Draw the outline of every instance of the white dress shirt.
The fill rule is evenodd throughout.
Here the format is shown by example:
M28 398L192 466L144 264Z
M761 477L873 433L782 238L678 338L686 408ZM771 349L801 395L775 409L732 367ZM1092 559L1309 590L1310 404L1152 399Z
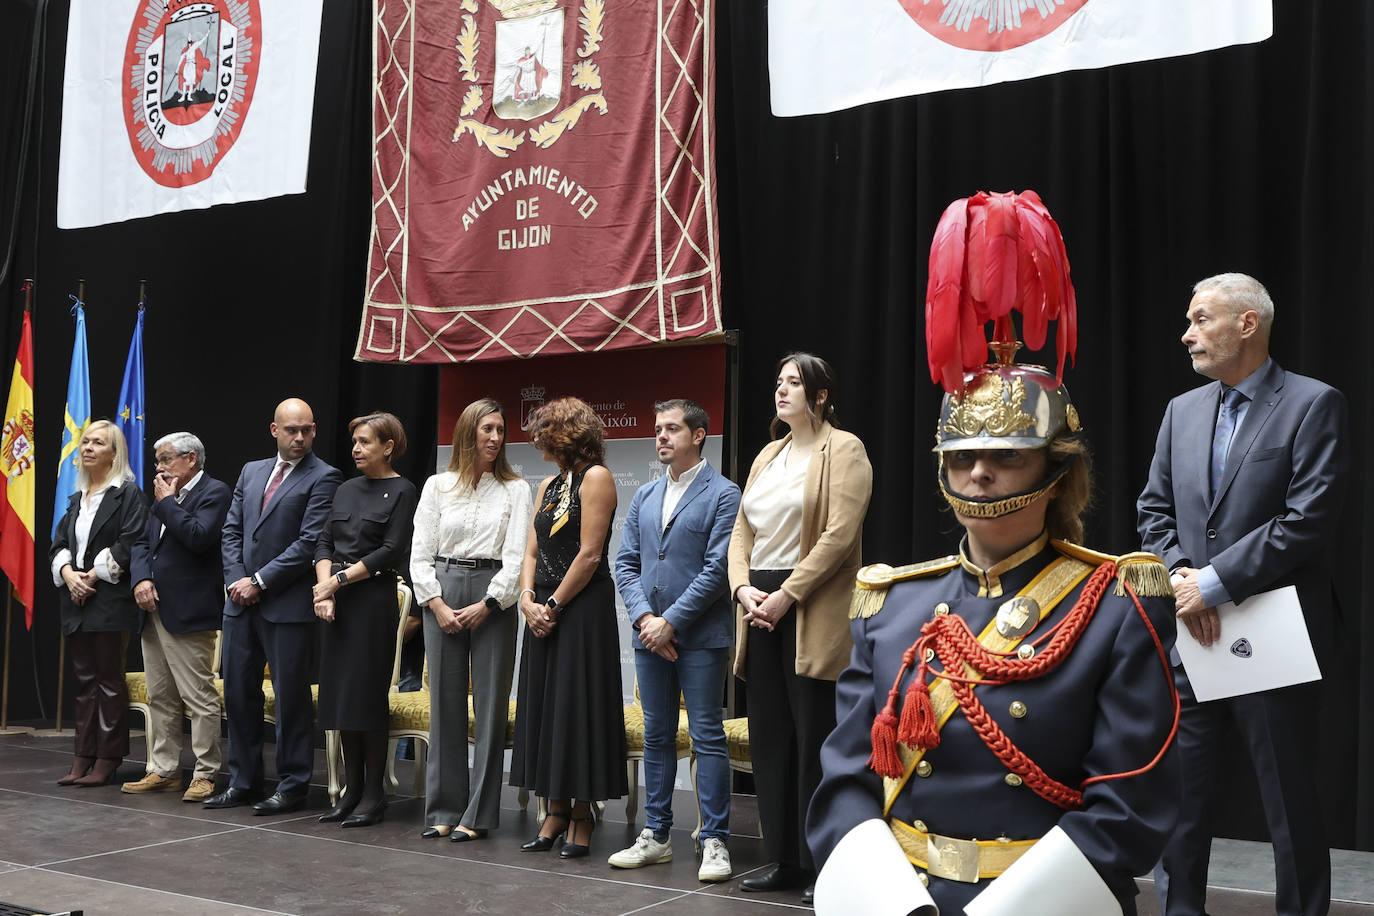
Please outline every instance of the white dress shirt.
M689 488L705 464L704 459L699 459L698 463L686 471L677 480L673 478L671 467L667 468L661 519L661 528L666 529L671 517L682 497Z
M496 559L502 564L488 586L487 593L505 609L515 603L533 508L529 484L524 480L499 481L490 473L483 473L475 490L461 482L456 472L446 471L429 478L424 485L415 516L411 556L411 580L416 602L425 604L442 594L435 570L435 558Z
M70 548L63 548L54 557L51 569L55 586L61 587L64 583L60 571L64 565L71 564L78 570L84 563L85 553L94 519L109 488L118 488L123 481L115 479L99 490L88 494L83 493L78 503L79 507L74 529L76 551L75 560ZM111 551L108 547L98 552L91 566L98 578L112 584L118 583L124 570L113 559Z
M756 534L750 559L750 569L793 569L799 561L805 480L811 456L810 452L794 461L791 467L786 466L792 447L790 441L764 469L742 498L741 506L746 520Z

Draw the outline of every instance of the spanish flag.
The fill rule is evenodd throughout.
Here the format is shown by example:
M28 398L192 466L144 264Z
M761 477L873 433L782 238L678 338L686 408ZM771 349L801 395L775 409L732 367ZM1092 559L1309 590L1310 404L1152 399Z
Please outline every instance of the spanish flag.
M26 309L23 316L22 331L0 438L0 539L0 569L5 573L26 610L26 624L31 630L34 604L35 502L33 361L30 314Z

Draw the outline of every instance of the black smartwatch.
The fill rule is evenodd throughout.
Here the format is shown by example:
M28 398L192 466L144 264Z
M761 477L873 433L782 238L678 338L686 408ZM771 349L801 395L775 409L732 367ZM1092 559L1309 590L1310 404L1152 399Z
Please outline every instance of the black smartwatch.
M551 595L545 603L550 610L556 612L560 606L556 598Z
M335 578L339 585L342 586L348 584L347 571L341 571L336 574Z
M498 600L489 595L484 598L485 605L493 612L499 612L503 610Z

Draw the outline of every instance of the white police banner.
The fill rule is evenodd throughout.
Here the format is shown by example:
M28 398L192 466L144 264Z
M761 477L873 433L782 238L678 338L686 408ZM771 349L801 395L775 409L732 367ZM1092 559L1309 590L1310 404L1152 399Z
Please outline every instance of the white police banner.
M57 218L59 228L81 228L163 213L304 192L323 0L72 0L66 53Z
M1263 41L1273 33L1271 0L849 0L770 0L768 26L772 111L778 117L834 111L884 99L1030 78L1042 75L1194 53L1230 45Z

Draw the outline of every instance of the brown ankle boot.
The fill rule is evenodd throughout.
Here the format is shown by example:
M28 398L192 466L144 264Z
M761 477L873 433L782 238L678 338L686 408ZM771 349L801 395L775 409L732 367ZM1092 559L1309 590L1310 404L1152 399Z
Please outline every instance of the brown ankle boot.
M90 787L107 785L113 783L118 768L122 763L122 758L98 758L89 773L74 781L74 785L82 787Z

